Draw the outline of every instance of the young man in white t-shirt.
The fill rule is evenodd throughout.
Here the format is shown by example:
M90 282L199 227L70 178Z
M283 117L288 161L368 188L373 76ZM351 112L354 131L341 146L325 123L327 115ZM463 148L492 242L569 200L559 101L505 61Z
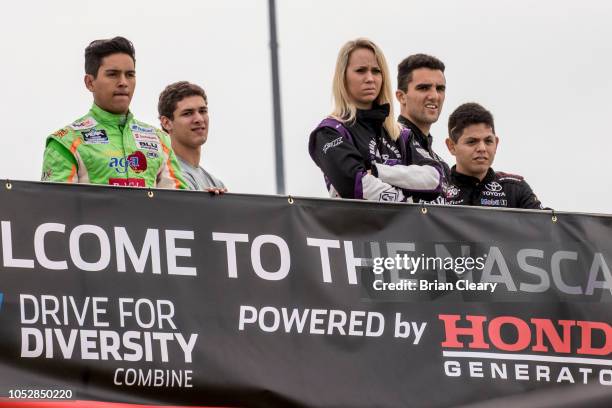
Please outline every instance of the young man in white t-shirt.
M200 166L201 151L202 145L207 141L209 121L207 99L206 92L199 86L185 81L181 81L168 85L159 96L158 111L162 128L170 135L173 149L177 157L187 183L192 190L199 190L219 194L226 192L227 188L222 182Z

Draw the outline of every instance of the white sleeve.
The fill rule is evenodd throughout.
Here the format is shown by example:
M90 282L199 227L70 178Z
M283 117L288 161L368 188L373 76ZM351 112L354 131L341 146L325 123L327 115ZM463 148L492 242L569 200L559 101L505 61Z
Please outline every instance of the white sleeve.
M406 198L401 190L391 185L384 182L380 179L370 174L364 174L361 180L363 199L374 201L401 202L406 201Z
M378 173L378 178L384 182L403 189L417 191L439 191L442 179L439 171L434 166L426 165L396 165L392 166L376 163L375 165Z

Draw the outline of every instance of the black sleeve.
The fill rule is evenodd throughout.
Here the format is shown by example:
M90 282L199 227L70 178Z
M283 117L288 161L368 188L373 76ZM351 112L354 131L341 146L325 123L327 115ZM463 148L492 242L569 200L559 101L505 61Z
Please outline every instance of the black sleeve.
M526 181L522 180L518 187L519 196L517 197L518 203L518 208L529 209L543 209L543 206Z
M317 165L327 177L340 196L344 198L355 198L356 183L356 179L366 173L370 166L362 156L356 147L349 141L344 138L336 131L330 128L324 127L312 134L310 143L313 148L311 151L313 159Z

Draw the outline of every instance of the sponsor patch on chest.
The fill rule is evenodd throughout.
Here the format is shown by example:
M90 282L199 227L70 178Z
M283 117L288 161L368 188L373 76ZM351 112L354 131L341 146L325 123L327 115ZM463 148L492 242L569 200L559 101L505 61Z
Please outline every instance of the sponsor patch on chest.
M498 192L502 190L502 185L495 181L491 181L485 185L485 188L489 191L494 192Z
M108 184L111 185L117 186L140 187L144 187L146 186L145 181L143 178L109 178L109 180Z
M143 133L154 134L155 132L155 128L143 126L141 126L137 124L132 124L130 127L131 131L134 132Z
M506 199L493 199L481 198L480 200L480 204L481 206L500 207L507 207L508 204Z
M375 139L370 140L368 145L370 157L373 160L378 159L383 162L387 162L391 160L401 160L401 154L398 148L390 143L384 138L381 141L380 146Z
M159 153L161 150L160 144L158 142L152 141L148 141L136 140L136 145L138 150L144 150L150 152L154 152Z
M458 196L460 191L459 190L455 185L449 185L447 188L446 193L446 197L450 199Z
M144 154L139 151L137 151L132 154L126 157L114 157L110 159L109 164L109 168L114 169L117 173L122 174L126 174L128 171L128 169L132 169L135 173L139 173L144 172L147 168L147 160Z
M84 119L83 120L74 122L70 126L71 128L78 131L81 130L89 129L94 127L97 125L97 121L91 117L88 117Z
M132 133L135 141L138 142L142 141L143 142L153 142L158 144L160 140L159 139L155 133L151 133L135 132L133 131Z
M85 132L81 132L85 144L108 144L109 142L107 134L104 129L92 129Z

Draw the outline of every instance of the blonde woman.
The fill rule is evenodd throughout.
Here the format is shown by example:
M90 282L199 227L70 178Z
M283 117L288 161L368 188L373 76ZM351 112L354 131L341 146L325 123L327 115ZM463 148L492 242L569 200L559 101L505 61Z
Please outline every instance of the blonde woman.
M440 192L442 176L440 166L434 161L425 161L416 165L406 166L406 147L410 137L410 130L400 130L394 119L389 71L383 52L371 41L363 37L345 43L338 55L333 82L334 109L330 116L322 121L310 135L309 150L311 157L323 172L330 195L334 197L380 201L412 202L411 194L418 192Z

